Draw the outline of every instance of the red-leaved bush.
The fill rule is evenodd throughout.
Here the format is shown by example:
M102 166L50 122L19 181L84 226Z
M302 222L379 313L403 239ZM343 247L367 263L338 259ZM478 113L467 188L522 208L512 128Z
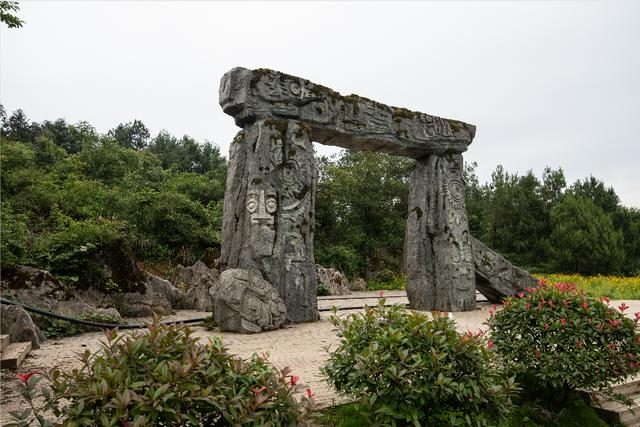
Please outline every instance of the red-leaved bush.
M504 300L504 309L493 314L488 322L494 348L502 357L521 383L538 387L549 392L565 396L573 389L602 390L640 370L640 336L636 330L640 314L636 314L634 321L623 314L628 308L625 304L615 307L610 306L608 299L595 300L586 296L572 284L558 283L551 284L541 281L539 288L530 288L514 297Z

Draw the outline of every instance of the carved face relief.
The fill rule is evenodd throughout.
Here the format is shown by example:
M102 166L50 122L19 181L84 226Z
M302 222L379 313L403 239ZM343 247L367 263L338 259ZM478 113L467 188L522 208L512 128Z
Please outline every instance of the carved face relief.
M253 190L248 193L246 207L250 214L251 222L252 224L265 225L274 225L274 215L277 210L277 197L275 192L262 190Z

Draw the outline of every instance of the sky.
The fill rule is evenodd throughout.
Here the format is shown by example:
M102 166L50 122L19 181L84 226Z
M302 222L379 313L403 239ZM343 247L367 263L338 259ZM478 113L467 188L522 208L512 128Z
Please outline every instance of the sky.
M85 119L103 133L120 123L141 119L154 135L161 130L217 143L225 155L238 128L218 105L219 78L232 67L269 68L302 77L349 95L353 93L391 105L476 124L476 138L464 155L466 162L477 162L480 181L486 181L499 163L509 172L542 174L545 166L563 169L569 183L592 175L613 186L625 206L640 207L640 19L640 1L437 2L433 1L250 2L92 1L79 2L21 1L19 16L26 22L21 29L0 28L0 101L8 112L22 108L33 121L51 120L61 117L72 123ZM316 146L321 154L337 153L336 147Z

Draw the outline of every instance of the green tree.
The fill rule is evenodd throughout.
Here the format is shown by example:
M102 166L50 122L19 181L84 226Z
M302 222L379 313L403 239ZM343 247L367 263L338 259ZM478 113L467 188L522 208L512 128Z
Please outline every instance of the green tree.
M125 148L131 148L137 150L141 150L147 147L149 141L150 135L149 131L142 121L135 120L132 122L117 125L117 127L112 129L108 132L108 136L114 139L116 143Z
M6 24L8 28L18 28L22 26L25 22L18 18L14 13L19 11L19 7L18 2L10 1L0 1L0 21Z
M601 207L596 205L591 199L566 195L551 211L551 223L553 228L551 239L556 268L562 271L586 274L605 274L618 272L624 258L622 233L614 228L611 217Z
M316 228L318 261L330 265L336 261L332 255L342 254L346 255L345 262L355 253L359 257L358 266L351 265L348 269L363 275L384 269L399 271L404 243L409 185L408 174L414 163L411 159L369 152L359 152L343 151L339 157L331 160L325 158L318 160L318 188L316 200Z
M36 137L40 134L40 126L36 123L30 123L29 120L23 110L19 109L12 113L12 115L5 120L4 119L1 134L4 137L13 140L26 142L35 141Z

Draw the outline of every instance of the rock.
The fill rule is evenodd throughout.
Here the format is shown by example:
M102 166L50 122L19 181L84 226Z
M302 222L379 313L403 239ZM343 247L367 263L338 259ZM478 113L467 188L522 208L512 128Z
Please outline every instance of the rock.
M316 274L318 282L323 284L327 290L329 295L350 295L351 291L349 285L349 281L343 273L333 268L326 268L320 265L316 265Z
M500 254L492 250L475 238L471 237L475 270L476 286L477 290L486 297L490 301L496 303L500 303L503 298L514 295L526 288L538 286L537 279L524 270L513 265Z
M262 276L258 270L228 269L221 274L220 279L210 290L213 303L213 318L222 331L245 333L253 333L280 328L286 320L286 306L274 288Z
M476 302L475 278L467 216L461 154L452 154L445 156L431 155L417 161L415 168L410 175L411 188L408 202L409 214L407 221L405 241L407 281L406 290L411 308L420 310L459 311L475 310Z
M45 340L45 336L35 324L25 309L19 306L1 304L0 307L0 334L10 336L11 342L15 343L20 342L30 341L35 349L39 348L41 343Z
M210 247L205 249L204 253L199 260L205 264L208 268L218 270L219 268L220 248L212 248Z
M157 276L148 273L147 280L147 292L160 295L164 297L168 301L170 306L175 309L181 308L185 305L184 302L185 295L175 286L169 281Z
M168 281L153 275L149 275L140 292L113 293L109 296L115 306L122 316L129 317L147 317L155 314L162 315L174 314L173 306L180 307L183 300L183 296L181 292Z
M218 269L210 268L204 261L200 260L188 268L179 264L171 278L171 282L178 288L185 292L182 301L182 308L193 309L200 311L212 311L212 306L209 288L215 284L219 279ZM218 263L214 260L213 265Z
M359 277L358 276L351 284L351 290L356 291L363 291L367 289L366 282L363 278Z
M287 320L292 323L319 320L316 292L317 281L313 254L315 181L315 163L312 143L306 127L295 121L262 120L247 126L231 144L222 223L222 247L220 263L222 271L229 269L259 270L267 282L273 285L287 307Z
M2 280L0 280L0 291L4 298L22 303L60 314L73 317L80 316L88 316L98 308L89 303L81 297L81 291L59 281L47 271L25 266L3 266L2 273ZM104 303L104 295L96 298Z
M322 144L333 145L356 150L374 151L417 158L430 154L460 153L465 151L475 135L475 126L461 122L385 105L356 95L344 96L328 88L312 83L307 80L275 71L262 69L252 70L237 67L226 73L221 80L219 100L224 112L233 116L237 125L241 127L265 119L290 119L303 122L309 129L311 139Z

